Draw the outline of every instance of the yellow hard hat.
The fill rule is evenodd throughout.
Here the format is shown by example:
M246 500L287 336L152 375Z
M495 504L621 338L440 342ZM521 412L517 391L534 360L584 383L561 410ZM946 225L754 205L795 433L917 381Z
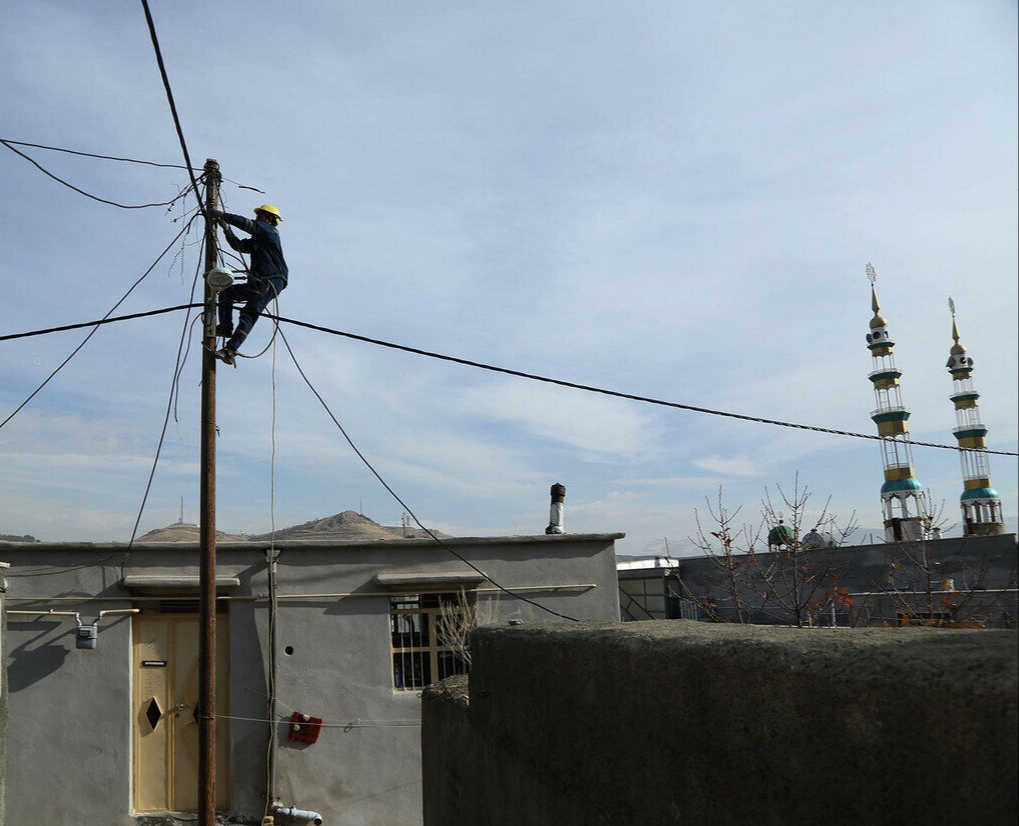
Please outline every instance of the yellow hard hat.
M264 204L254 210L256 215L261 212L264 212L277 218L277 220L282 221L282 217L278 209L274 206L270 204Z

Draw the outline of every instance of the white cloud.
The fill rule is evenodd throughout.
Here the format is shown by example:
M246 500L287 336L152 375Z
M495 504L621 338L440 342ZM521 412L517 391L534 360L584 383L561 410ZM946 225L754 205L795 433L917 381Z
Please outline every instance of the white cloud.
M1015 4L786 5L650 3L640 9L613 3L394 6L311 1L292 7L182 1L154 17L192 162L219 159L228 208L242 213L266 199L281 206L291 284L278 303L284 317L511 369L722 412L863 433L873 432L865 334L871 312L863 266L875 263L916 439L951 444L948 294L955 298L993 448L1017 450L1017 154ZM567 483L574 521L595 530L624 530L634 553L690 534L691 512L721 485L734 502L757 502L764 484L802 478L877 524L881 458L875 443L611 398L489 373L287 325L284 330L311 382L364 454L429 523L481 534L541 528L550 482ZM0 519L8 532L101 538L104 523L130 532L163 422L184 315L176 313L105 326L0 434ZM0 38L5 137L124 157L180 164L180 149L142 14L12 0ZM359 505L397 521L401 511L354 454L281 349L217 375L221 520L235 530L266 530L271 486L280 517L296 522ZM40 329L102 317L178 231L180 210L122 210L80 197L0 146L5 246L0 277L17 288L0 307L3 331ZM193 338L145 519L175 519L180 497L196 499L200 372ZM188 180L182 172L26 149L55 175L123 204L167 200ZM0 342L0 419L26 398L88 331ZM194 232L171 250L120 310L134 312L186 303L200 261ZM919 477L953 503L961 480L953 451L916 449ZM992 472L1008 515L1019 510L1015 457L992 457ZM272 326L263 319L244 348L251 355L268 343ZM259 73L260 55L270 55L273 72Z
M724 476L755 476L760 475L761 471L755 463L747 457L743 456L724 458L717 455L711 455L692 460L692 464L705 470Z

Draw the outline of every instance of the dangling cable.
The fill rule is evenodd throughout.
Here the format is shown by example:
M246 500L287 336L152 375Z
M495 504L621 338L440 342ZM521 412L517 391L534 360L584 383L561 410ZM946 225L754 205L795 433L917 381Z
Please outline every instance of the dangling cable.
M258 359L268 351L270 347L273 347L273 362L272 366L273 372L273 381L275 389L275 361L276 357L275 344L276 338L279 333L279 322L273 317L274 331L270 341L262 351L257 354L252 356L236 353L237 357L249 359ZM267 282L273 291L273 304L276 318L279 314L278 301L278 294L272 282Z
M82 341L49 375L16 409L0 422L0 429L20 412L63 368L85 345L98 330L102 322L97 322L94 327ZM101 321L108 319L113 313L128 297L134 290L155 268L158 263L175 244L177 240L187 232L190 226L190 221L159 255L149 268L131 286L106 314Z
M127 553L129 553L137 534L138 527L145 508L160 456L171 412L175 407L175 401L180 376L187 351L185 344L189 337L189 330L193 328L194 320L189 320L190 314L190 309L181 333L174 373L164 419L153 462L139 509L128 545ZM201 263L199 263L192 286L191 300L193 301L197 283L201 275Z
M524 602L550 614L569 621L578 622L576 618L559 612L535 601L509 590L445 542L419 520L415 513L386 481L356 445L302 369L282 329L280 335L299 374L323 407L353 451L365 466L375 477L385 489L403 508L420 528L436 543L492 584L497 589L512 598Z

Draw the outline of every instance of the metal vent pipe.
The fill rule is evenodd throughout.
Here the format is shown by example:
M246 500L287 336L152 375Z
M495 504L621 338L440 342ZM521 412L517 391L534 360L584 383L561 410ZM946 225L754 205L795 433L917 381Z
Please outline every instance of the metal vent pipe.
M551 497L550 514L550 522L545 531L546 535L559 534L564 534L564 502L566 489L564 485L557 483L551 486L550 493Z

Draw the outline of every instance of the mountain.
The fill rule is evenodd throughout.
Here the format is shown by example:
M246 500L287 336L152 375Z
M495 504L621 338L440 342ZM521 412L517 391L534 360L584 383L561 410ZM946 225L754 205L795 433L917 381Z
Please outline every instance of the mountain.
M280 530L275 531L275 540L357 540L362 541L366 540L411 538L426 537L426 533L418 528L386 527L380 525L369 518L350 510L341 513ZM273 534L263 534L246 538L250 541L269 541ZM441 539L449 536L437 531L432 532Z
M200 526L191 524L177 523L166 527L153 530L138 538L135 542L200 542ZM246 541L249 537L241 535L231 535L217 530L216 535L216 542L231 542Z
M216 542L270 542L274 535L276 540L357 541L426 538L430 535L416 526L382 526L367 517L350 510L341 513L278 530L274 534L268 533L256 535L230 534L220 531L216 532ZM177 542L200 542L200 526L180 522L165 527L153 530L135 540L140 543ZM12 536L0 534L0 542L40 542L32 536ZM451 538L448 534L433 529L434 536L440 538Z

